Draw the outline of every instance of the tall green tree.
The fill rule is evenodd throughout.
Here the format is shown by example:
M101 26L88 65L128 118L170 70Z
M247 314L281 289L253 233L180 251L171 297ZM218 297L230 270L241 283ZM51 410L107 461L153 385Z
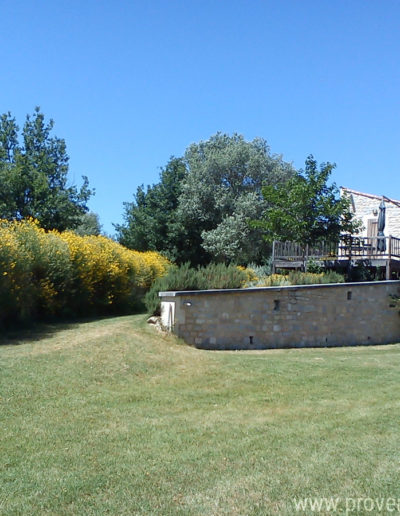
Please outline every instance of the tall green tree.
M119 241L129 247L141 250L152 249L163 252L180 264L189 261L194 265L217 261L245 263L252 261L261 262L269 255L269 245L263 240L261 229L249 227L249 219L260 216L265 205L261 191L263 184L285 180L294 173L294 169L279 156L272 155L265 140L257 138L249 143L239 134L229 135L218 133L208 140L190 145L182 158L173 158L161 174L160 183L146 189L139 187L134 202L125 205L125 225L116 226Z
M83 214L87 212L87 202L93 193L89 188L88 179L83 175L83 184L80 189L68 183L68 159L65 141L52 135L54 124L53 120L46 122L43 114L37 106L32 116L27 115L21 134L15 119L10 113L3 114L0 118L0 217L8 219L20 219L31 217L37 219L43 228L60 230L73 229L79 225Z
M163 251L171 260L177 259L180 249L181 228L176 220L176 212L182 188L183 181L187 174L186 166L182 158L171 157L165 168L161 169L160 182L146 188L142 185L138 187L132 203L124 203L125 217L125 225L115 225L119 242L130 248L142 251L151 250Z
M335 164L327 163L321 163L319 170L316 161L311 154L305 162L305 171L301 170L285 183L280 182L264 186L262 192L267 206L261 218L253 223L253 226L263 229L265 238L269 241L278 240L295 242L305 245L314 245L322 241L338 242L342 233L356 233L360 227L360 222L355 220L351 211L349 198L340 197L338 188L335 183L327 184Z

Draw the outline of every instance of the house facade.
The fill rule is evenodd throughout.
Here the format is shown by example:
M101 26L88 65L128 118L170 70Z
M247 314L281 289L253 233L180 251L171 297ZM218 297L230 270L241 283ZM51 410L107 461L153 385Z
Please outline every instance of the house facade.
M391 235L400 239L400 201L389 198L385 196L380 196L361 192L347 188L341 187L340 191L342 196L350 197L352 209L356 218L361 220L363 227L359 236L368 237L377 237L377 224L379 212L379 206L383 198L386 209L386 220L384 234L387 236Z
M274 241L273 246L272 260L273 270L282 269L307 269L307 264L311 260L327 264L335 263L335 266L352 266L358 263L368 263L370 268L376 269L386 267L386 279L400 279L400 201L383 196L368 194L347 188L341 187L340 192L341 196L349 198L355 218L361 221L362 225L361 231L355 235L344 235L337 246L333 246L327 242L321 242L314 246L305 246L295 242L286 242ZM384 201L385 213L385 229L378 234L378 222L382 200Z

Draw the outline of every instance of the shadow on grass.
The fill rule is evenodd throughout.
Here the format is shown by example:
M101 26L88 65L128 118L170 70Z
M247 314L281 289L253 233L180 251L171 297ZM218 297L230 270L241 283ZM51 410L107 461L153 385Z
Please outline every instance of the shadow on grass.
M117 315L107 316L96 316L90 317L58 320L49 322L34 323L30 325L9 328L1 330L0 339L0 347L4 345L18 345L29 342L39 341L53 336L57 333L61 331L77 328L79 326L86 323L90 323L107 319L119 316Z

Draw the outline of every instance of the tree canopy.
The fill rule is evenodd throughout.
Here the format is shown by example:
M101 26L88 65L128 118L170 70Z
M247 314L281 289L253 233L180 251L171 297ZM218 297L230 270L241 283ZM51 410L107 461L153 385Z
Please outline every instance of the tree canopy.
M356 233L361 223L354 219L350 207L350 202L348 198L339 196L339 191L335 183L328 185L328 180L336 164L322 163L319 169L314 158L310 154L305 163L305 171L301 170L284 183L280 182L264 186L262 192L267 205L261 218L253 223L254 227L263 228L265 238L269 241L278 240L291 241L306 245L314 245L321 241L338 242L342 233Z
M142 185L138 187L133 203L124 203L125 215L125 225L115 225L119 242L128 247L139 251L154 250L162 251L172 259L177 259L181 248L180 237L180 227L176 219L176 214L183 181L187 174L187 170L183 159L171 157L165 168L161 169L160 182L146 188Z
M74 229L75 233L81 236L99 236L102 232L102 226L99 219L99 215L93 212L83 213L79 225Z
M272 155L266 141L258 137L249 143L239 134L229 135L218 133L208 140L190 145L182 158L172 158L161 174L159 183L146 189L140 186L133 202L125 204L125 225L116 226L120 243L139 250L155 250L163 252L179 263L189 261L193 264L203 264L213 260L242 263L253 261L260 262L268 256L268 244L262 239L262 230L249 226L248 221L261 215L266 206L261 190L263 185L287 181L294 173L292 166L284 162L280 156Z
M82 215L88 211L87 202L93 192L89 188L88 179L83 175L83 184L79 190L76 186L68 185L68 158L65 141L51 134L54 126L53 120L46 122L43 114L37 106L32 116L27 115L21 134L15 118L9 112L0 116L0 218L21 220L30 217L37 219L42 227L46 229L56 229L62 231L66 229L74 229L81 223Z

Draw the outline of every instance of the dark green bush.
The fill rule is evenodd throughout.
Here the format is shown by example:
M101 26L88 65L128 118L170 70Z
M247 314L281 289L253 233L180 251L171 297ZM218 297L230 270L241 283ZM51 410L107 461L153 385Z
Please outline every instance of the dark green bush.
M306 271L307 272L315 274L320 274L325 272L325 269L324 264L313 259L310 259L307 264Z
M160 299L158 295L159 291L176 291L218 289L241 288L245 283L247 279L247 275L244 271L233 265L217 264L211 264L205 267L191 268L189 262L179 267L171 267L169 271L166 275L155 280L152 286L145 296L145 302L148 312L156 315L160 315Z
M346 271L346 278L348 282L362 282L384 280L385 278L385 269L380 267L371 267L371 260L358 260L350 266Z

